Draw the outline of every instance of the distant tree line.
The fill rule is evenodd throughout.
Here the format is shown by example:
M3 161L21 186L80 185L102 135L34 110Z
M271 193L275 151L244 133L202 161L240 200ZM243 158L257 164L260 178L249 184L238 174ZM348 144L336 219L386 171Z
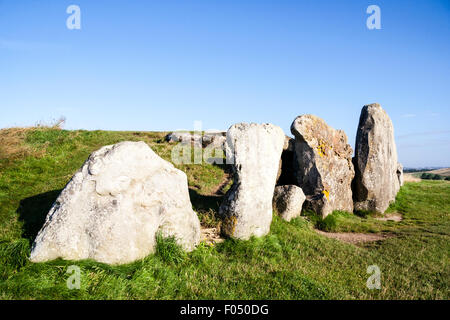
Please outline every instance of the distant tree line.
M410 173L421 172L425 169L419 169L407 168L409 169L404 169L404 173Z
M450 181L450 177L445 177L438 174L428 173L422 173L421 178L421 179L430 180L445 180Z
M430 171L436 169L440 169L438 168L433 168L431 167L427 168L423 167L425 168L404 168L404 172L407 173L412 173L419 172Z

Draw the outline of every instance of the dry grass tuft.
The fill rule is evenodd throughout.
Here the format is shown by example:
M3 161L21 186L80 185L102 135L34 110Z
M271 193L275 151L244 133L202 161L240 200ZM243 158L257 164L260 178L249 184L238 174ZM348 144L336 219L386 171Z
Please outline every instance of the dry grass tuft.
M0 129L0 160L12 161L26 157L32 155L37 157L42 156L45 152L45 148L40 150L39 152L33 149L25 143L26 136L29 131L36 130L45 130L49 129L56 130L61 130L66 120L63 116L59 119L54 121L50 124L46 124L40 123L33 127L20 127Z
M44 121L40 121L36 123L35 127L37 128L54 129L62 129L66 121L66 118L63 116L59 117L61 118L51 120L50 123Z
M13 160L24 157L30 155L31 150L24 142L26 136L26 132L33 128L10 128L6 129L0 129L0 160Z

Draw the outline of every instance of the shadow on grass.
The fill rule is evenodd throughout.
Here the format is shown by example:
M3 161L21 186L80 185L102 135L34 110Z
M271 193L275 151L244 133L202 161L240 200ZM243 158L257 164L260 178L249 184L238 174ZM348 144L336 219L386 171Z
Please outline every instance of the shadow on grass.
M222 159L223 161L223 163L217 163L215 162L211 164L221 169L226 173L232 174L231 173L233 172L233 168L231 164L227 164L226 161L226 159Z
M199 193L194 189L193 188L189 188L189 193L192 205L194 210L197 211L209 211L211 210L217 212L222 201L223 196L221 195L203 195Z
M19 215L19 220L23 222L23 231L22 236L30 241L30 242L34 240L37 234L43 225L46 217L53 204L62 190L54 190L45 193L21 200L17 212Z
M198 215L201 225L205 227L218 227L220 220L218 213L219 207L223 199L223 195L203 195L199 193L193 188L189 188L189 192L190 198L194 211L196 211Z

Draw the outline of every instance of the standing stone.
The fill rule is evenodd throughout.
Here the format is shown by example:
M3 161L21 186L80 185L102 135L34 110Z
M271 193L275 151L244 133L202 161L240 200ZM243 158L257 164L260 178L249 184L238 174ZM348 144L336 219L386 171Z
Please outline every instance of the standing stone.
M396 144L394 138L394 130L391 120L385 111L379 104L371 104L363 107L360 117L356 140L354 161L355 169L355 178L353 182L353 190L355 205L355 210L360 210L373 211L383 213L388 207L390 203L394 201L400 186L399 178L397 174L398 168Z
M303 204L305 200L305 196L301 188L295 185L284 185L275 187L274 195L273 200L273 206L282 219L289 221L293 218L300 216L302 209Z
M103 263L116 264L128 263L143 258L154 251L156 233L160 232L165 237L173 236L184 249L192 250L200 240L200 222L190 203L186 174L158 156L143 142L122 142L115 145L106 146L91 154L80 170L76 173L61 193L48 214L44 225L38 234L33 245L30 258L32 262L41 262L59 258L70 260L92 259Z
M269 232L272 219L272 201L279 163L284 142L285 136L281 128L271 124L254 124L241 123L231 126L227 133L227 141L226 145L227 163L233 164L234 182L232 186L225 196L224 200L219 209L219 213L223 218L222 233L228 236L241 239L248 239L252 236L263 236Z
M325 121L313 115L303 115L296 118L291 125L291 131L295 138L295 157L294 166L297 185L302 188L306 196L307 208L311 209L324 218L334 210L353 212L353 206L351 186L351 182L354 176L354 170L351 159L352 155L352 149L347 142L347 137L344 131L340 130L336 130L326 124Z
M397 174L399 182L399 185L400 187L404 185L403 167L404 166L400 163L398 163L397 170Z

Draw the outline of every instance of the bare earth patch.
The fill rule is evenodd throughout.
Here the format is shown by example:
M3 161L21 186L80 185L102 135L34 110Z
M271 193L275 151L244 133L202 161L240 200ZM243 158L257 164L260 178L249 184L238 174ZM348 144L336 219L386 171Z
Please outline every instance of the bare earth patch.
M367 234L363 233L338 233L326 232L316 229L315 231L319 234L329 238L340 240L340 241L352 244L357 244L361 243L378 241L393 237L393 234L379 234L371 233Z
M392 221L399 222L403 220L403 218L401 214L397 213L389 213L391 214L387 214L383 217L379 217L375 218L376 220L383 221Z
M223 242L224 240L225 239L220 236L220 233L219 229L215 227L211 228L205 228L201 227L201 241L203 241L207 243L208 244L214 245L214 244Z

